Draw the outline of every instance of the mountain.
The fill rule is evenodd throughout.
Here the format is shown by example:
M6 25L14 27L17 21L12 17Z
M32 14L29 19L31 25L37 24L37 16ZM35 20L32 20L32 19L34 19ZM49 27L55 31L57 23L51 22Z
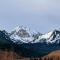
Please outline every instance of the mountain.
M40 32L33 32L28 28L22 26L18 26L14 29L13 29L11 33L8 33L8 32L4 30L0 30L0 48L3 49L11 49L15 51L13 52L15 52L19 55L27 57L39 57L49 54L51 52L52 52L56 50L60 50L60 30L58 30L56 29L45 34L41 34Z
M25 28L21 26L16 27L10 34L10 37L11 39L14 43L17 44L17 47L15 48L17 52L18 51L18 53L21 52L22 56L26 56L29 57L30 56L30 57L33 57L34 56L34 57L43 56L51 52L56 50L59 50L60 49L60 31L55 29L55 30L49 32L45 34L41 34L40 32L37 32L37 33L31 33L31 32L29 28ZM19 49L19 50L18 50Z
M45 34L41 34L40 32L35 33L31 33L30 29L29 29L25 27L25 28L21 26L19 26L15 28L10 34L10 38L12 38L13 42L28 43L38 43L39 42L44 43L42 42L51 43L55 43L55 42L59 43L60 41L60 31L55 29L55 30L49 32Z
M34 43L32 42L36 40L37 38L38 40L39 35L42 35L39 33L35 33L37 32L32 33L29 28L24 27L20 26L16 27L10 34L10 38L11 38L13 42L17 42L18 44L18 42L23 43Z
M59 43L60 43L60 31L55 29L55 30L52 31L42 35L41 37L40 35L38 40L41 41L42 39L43 43L45 41L45 42L50 43L56 43L54 42ZM43 41L43 40L44 40L44 41Z

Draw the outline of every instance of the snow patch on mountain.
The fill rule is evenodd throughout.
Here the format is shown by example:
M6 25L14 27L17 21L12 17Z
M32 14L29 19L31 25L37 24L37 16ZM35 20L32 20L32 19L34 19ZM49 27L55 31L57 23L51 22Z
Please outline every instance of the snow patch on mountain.
M39 36L40 39L45 38L45 39L49 39L53 32L52 30L51 32L49 32L41 36Z

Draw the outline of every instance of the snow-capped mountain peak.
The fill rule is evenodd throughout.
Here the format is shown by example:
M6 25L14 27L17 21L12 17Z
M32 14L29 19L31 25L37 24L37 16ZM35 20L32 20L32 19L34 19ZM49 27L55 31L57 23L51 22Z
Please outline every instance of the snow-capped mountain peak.
M22 26L18 26L11 32L10 36L11 35L10 37L15 40L14 41L14 42L19 41L25 42L26 43L30 42L35 38L33 38L29 28L27 28Z
M31 36L30 30L28 28L21 26L17 26L11 33L11 34L15 34L20 36L21 37L27 37Z
M18 26L11 32L10 37L11 38L15 41L13 42L21 41L19 42L30 43L28 42L33 43L38 43L36 42L45 43L43 42L50 43L55 43L57 41L59 44L60 40L60 30L56 30L56 29L45 34L38 33L40 32L34 33L32 34L29 28L27 28L22 26Z
M60 31L55 29L56 30L54 30L42 35L43 36L39 36L38 43L39 41L42 42L40 41L50 43L55 43L57 41L59 44L60 40Z
M15 32L17 32L22 29L25 30L26 30L26 27L21 26L17 26L17 27L13 29L17 31Z

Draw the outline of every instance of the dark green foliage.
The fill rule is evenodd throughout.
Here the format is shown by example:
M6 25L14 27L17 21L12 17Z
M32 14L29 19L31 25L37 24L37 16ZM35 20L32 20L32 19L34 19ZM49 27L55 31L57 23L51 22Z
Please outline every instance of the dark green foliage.
M0 31L0 49L10 48L12 44L12 41L10 39L10 37L9 37L7 32L3 30L4 31Z

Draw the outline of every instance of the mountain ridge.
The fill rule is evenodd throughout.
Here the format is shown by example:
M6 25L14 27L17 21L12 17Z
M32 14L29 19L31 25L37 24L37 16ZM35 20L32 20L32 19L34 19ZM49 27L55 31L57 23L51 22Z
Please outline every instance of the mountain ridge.
M30 29L27 29L25 26L25 28L21 26L22 27L19 26L17 27L16 27L14 31L11 32L11 37L14 39L15 38L17 40L22 40L22 42L27 43L34 43L41 42L42 39L43 43L45 41L47 43L55 43L57 39L55 40L54 40L57 36L58 34L60 37L60 31L55 29L55 30L49 32L45 34L41 34L40 32L38 33L39 32L35 33L35 36L33 32L33 35L30 31ZM12 37L12 36L13 36L14 37ZM59 39L60 39L60 38L59 37ZM43 42L43 40L44 40L44 41Z

